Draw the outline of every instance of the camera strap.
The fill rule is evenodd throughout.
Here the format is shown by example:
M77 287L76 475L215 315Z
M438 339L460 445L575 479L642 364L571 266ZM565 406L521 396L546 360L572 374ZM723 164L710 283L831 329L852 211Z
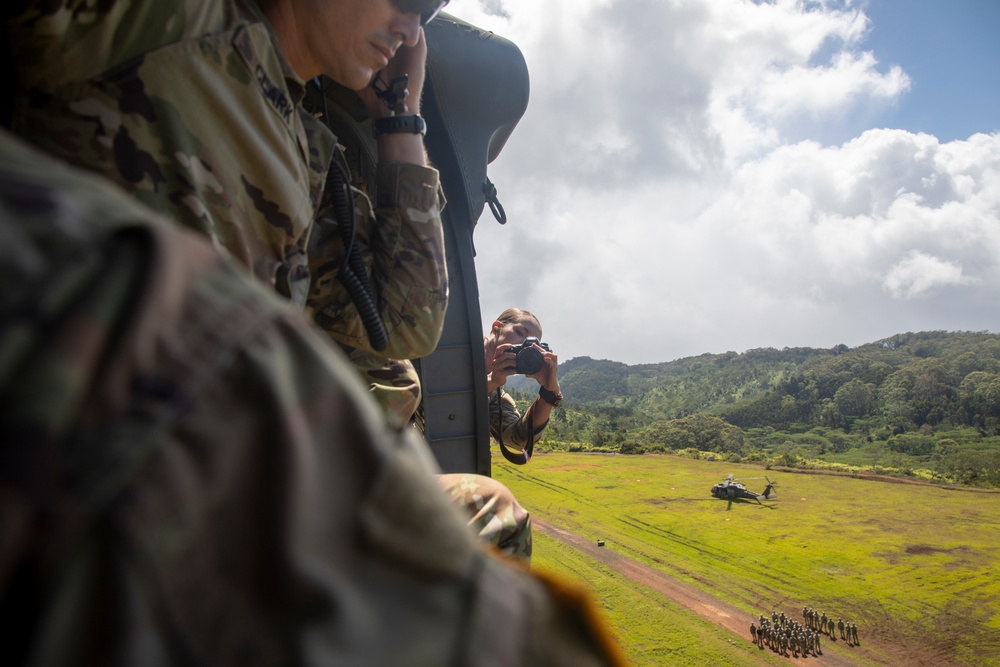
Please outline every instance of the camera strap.
M528 431L528 440L523 451L519 453L514 453L504 445L503 440L504 422L503 418L504 402L502 399L501 389L497 388L497 398L499 413L499 427L497 430L497 438L500 450L505 459L516 465L523 465L529 462L533 452L533 448L535 437L533 422L533 406L530 406L527 411L526 416Z

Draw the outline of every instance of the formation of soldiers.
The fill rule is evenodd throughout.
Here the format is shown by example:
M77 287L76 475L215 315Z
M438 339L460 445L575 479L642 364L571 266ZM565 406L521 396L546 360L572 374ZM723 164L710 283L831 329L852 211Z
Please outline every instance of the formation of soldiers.
M801 623L784 614L772 610L769 617L761 613L757 623L751 623L750 628L751 641L762 650L768 648L779 655L797 658L822 655L821 638L825 634L831 641L844 640L850 645L859 645L859 638L857 625L839 618L835 620L833 616L828 616L824 613L804 606L802 613L804 619Z
M832 615L828 617L824 611L817 611L805 606L803 612L804 621L808 627L827 635L836 641L838 634L840 639L845 641L850 645L858 645L860 642L856 623L846 622L841 618L834 620Z
M772 611L770 618L761 613L759 617L759 625L751 624L750 629L751 639L761 650L768 648L779 655L795 657L817 656L822 654L820 636L818 631L805 626L782 613Z

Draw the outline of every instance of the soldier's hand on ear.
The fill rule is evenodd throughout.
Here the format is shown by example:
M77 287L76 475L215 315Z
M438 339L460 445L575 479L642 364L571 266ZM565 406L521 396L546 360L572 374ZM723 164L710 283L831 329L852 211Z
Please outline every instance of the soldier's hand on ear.
M381 70L376 78L381 77L382 87L391 86L392 80L404 74L408 75L407 89L408 93L405 99L406 110L402 114L419 114L422 90L424 82L427 48L423 30L419 30L419 37L413 46L400 46L387 66ZM384 161L427 165L428 161L422 135L410 133L396 133L380 135L377 142L380 161ZM391 110L384 100L378 97L375 90L370 85L358 92L373 118L381 118L391 115Z
M399 47L390 62L377 75L382 85L389 86L394 79L404 74L408 76L407 90L408 94L404 101L406 108L401 114L419 114L426 67L427 46L423 30L421 30L416 44L412 46L403 45ZM358 92L373 118L390 116L390 110L385 101L377 96L371 85Z

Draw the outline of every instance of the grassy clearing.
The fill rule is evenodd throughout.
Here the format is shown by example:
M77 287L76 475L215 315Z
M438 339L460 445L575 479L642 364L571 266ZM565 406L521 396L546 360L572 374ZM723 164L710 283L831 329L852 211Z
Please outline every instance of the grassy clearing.
M637 667L653 667L666 664L679 667L702 667L706 665L730 665L737 667L787 663L775 655L758 651L749 641L741 641L722 629L670 601L664 596L638 585L573 548L551 538L536 533L534 546L537 556L533 562L534 569L544 569L581 581L585 581L605 614L616 638Z
M738 477L763 477L766 471L748 466L653 455L635 457L556 453L537 455L528 466L495 465L494 476L511 487L523 505L540 516L590 538L612 540L619 551L711 592L754 614L772 609L798 614L805 605L857 622L861 631L863 656L888 664L892 659L877 653L875 646L902 647L947 664L1000 665L1000 554L1000 495L830 476L767 472L778 484L779 501L765 504L712 500L708 488L731 471ZM601 583L600 597L625 645L639 664L659 664L642 658L656 633L672 633L669 648L704 644L706 651L727 650L725 661L717 663L708 655L693 656L691 664L739 664L741 647L719 646L692 617L667 608L651 593L632 589L623 579L597 573L598 564L549 540L540 540L535 562L540 567L577 569L589 584ZM746 481L750 488L762 490L764 479Z

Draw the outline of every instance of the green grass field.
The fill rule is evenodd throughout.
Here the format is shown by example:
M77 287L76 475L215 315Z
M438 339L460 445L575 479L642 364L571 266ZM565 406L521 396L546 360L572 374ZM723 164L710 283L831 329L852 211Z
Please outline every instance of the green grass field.
M848 655L859 664L903 664L900 660L927 660L926 664L1000 665L1000 494L821 475L766 472L778 485L778 500L761 505L712 499L708 489L731 471L738 478L764 477L765 470L748 466L656 455L630 457L573 453L537 454L527 466L515 467L498 460L492 471L533 514L592 539L605 539L609 547L701 588L753 614L777 609L800 619L803 605L858 623L863 645ZM586 581L603 607L617 637L637 665L750 665L778 659L743 642L553 539L537 536L533 565ZM745 481L750 489L762 490L766 482L762 479Z

